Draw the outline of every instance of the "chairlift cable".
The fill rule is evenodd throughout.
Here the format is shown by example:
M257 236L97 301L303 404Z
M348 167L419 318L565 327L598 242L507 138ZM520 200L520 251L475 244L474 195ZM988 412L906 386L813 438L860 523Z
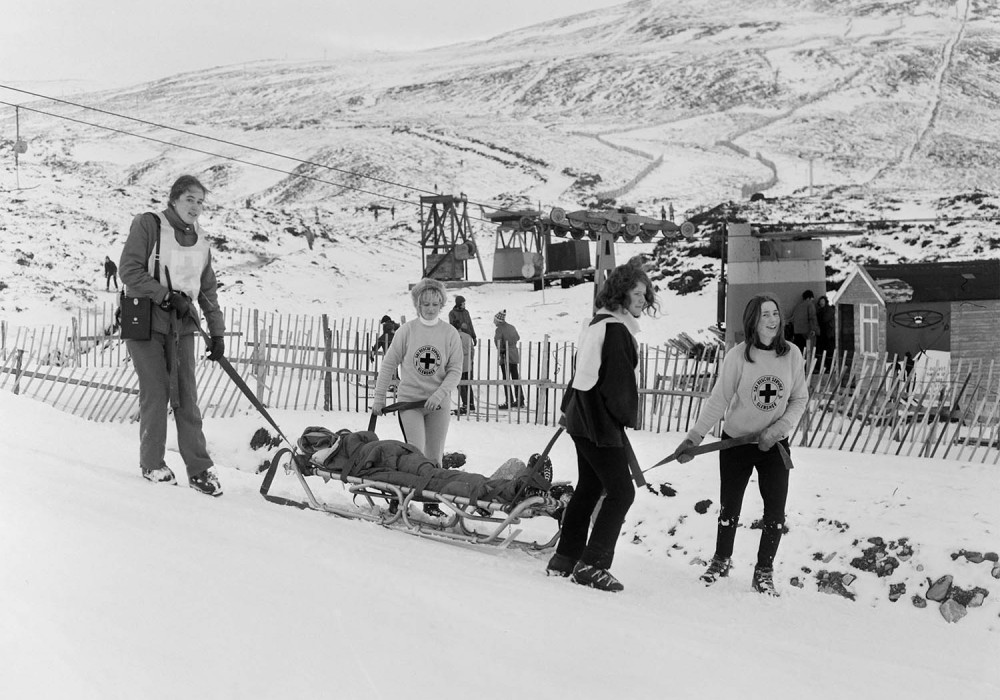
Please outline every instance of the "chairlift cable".
M1 84L1 88L81 109L87 110L157 128L171 131L198 138L279 158L290 160L301 164L329 170L353 177L361 178L433 196L438 193L384 179L347 170L235 142L110 111ZM0 100L0 104L27 109L53 118L64 119L89 126L149 140L163 144L183 148L204 154L266 169L296 177L333 185L414 206L419 204L397 197L371 192L360 188L338 183L332 183L321 179L210 152L192 147L177 144L123 130L117 129ZM471 204L501 211L502 207L469 201ZM486 218L470 217L488 224L494 223Z

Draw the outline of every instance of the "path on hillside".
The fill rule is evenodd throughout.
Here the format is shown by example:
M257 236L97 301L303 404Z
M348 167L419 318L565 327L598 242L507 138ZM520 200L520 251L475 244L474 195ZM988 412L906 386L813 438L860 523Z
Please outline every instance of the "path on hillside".
M904 152L898 157L891 160L874 174L867 184L870 184L892 170L910 163L914 153L924 146L936 122L943 100L943 85L953 61L955 48L964 36L968 20L970 0L959 0L956 7L959 11L960 17L958 29L944 44L941 59L935 79L933 94L922 124L914 139Z
M746 135L772 126L776 123L790 118L803 109L828 98L833 94L848 87L864 70L864 65L835 80L826 87L809 95L805 95L780 113L732 133L716 144L729 148L739 155L756 160L772 172L771 180L763 183L747 183L744 189L764 191L780 181L780 175L775 165L760 153L751 153L732 142ZM614 143L611 138L624 136L629 133L686 120L697 115L686 115L677 119L663 121L622 130L579 135L589 136L612 148L653 159L651 155ZM854 45L874 37L887 37L900 31L904 25L902 18L897 25L875 34L856 34L853 19L849 19L843 34L843 42ZM813 36L796 42L767 47L756 52L773 69L774 65L768 56L769 52L794 48L811 44L816 40ZM618 192L618 197L636 186L655 169L648 165ZM918 140L910 150L910 154L923 140L932 125L937 113L936 103ZM950 63L952 50L964 30L964 18L962 28L946 49L947 62ZM938 97L947 67L943 63L938 75L937 91ZM968 15L968 0L961 0L964 4L964 16ZM831 53L831 58L835 60L836 56Z

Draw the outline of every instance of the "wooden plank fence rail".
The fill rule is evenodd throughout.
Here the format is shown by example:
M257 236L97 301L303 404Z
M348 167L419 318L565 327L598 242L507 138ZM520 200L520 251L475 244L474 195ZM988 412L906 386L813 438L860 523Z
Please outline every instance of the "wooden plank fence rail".
M811 397L793 439L797 444L852 452L964 460L1000 465L1000 364L956 360L951 367L926 364L908 375L897 357L843 354L806 358L805 367ZM232 307L226 311L227 357L265 406L287 410L369 412L382 355L372 350L381 328L375 319L299 316ZM0 324L0 389L31 397L92 421L137 421L138 384L123 343L113 332L114 305L105 304L101 309L81 311L68 328L26 328ZM475 410L455 420L556 425L563 394L572 376L575 345L548 339L520 343L520 380L504 379L493 343L484 338L475 348L470 379L464 382ZM639 428L654 432L686 432L693 424L719 373L723 352L711 345L690 353L674 346L639 346L640 403ZM217 363L198 361L197 377L200 406L205 417L228 417L254 409ZM502 411L497 407L516 384L524 391L525 407ZM196 353L203 354L203 342L196 338ZM458 391L451 405L460 406Z

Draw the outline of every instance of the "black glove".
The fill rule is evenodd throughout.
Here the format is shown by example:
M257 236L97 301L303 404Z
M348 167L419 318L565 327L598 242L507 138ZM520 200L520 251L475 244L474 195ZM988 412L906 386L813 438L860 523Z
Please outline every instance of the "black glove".
M171 291L160 305L165 311L174 310L179 318L185 318L191 311L191 302L188 296L182 292Z
M217 361L224 356L225 348L224 338L221 336L212 336L210 346L207 348L208 352L207 358L212 361Z

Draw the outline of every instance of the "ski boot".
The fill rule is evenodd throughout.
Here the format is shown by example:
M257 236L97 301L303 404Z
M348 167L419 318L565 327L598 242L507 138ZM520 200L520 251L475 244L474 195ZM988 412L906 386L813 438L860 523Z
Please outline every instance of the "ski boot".
M550 559L547 565L546 572L547 576L567 577L571 575L577 562L567 555L556 553Z
M154 483L161 483L172 484L176 481L175 476L171 469L165 465L149 469L141 468L142 477Z
M622 591L624 587L607 569L603 569L588 565L578 562L575 566L572 573L571 578L575 583L605 591L614 592Z
M707 569L699 578L703 582L707 585L712 585L720 578L727 577L732 566L731 558L725 558L713 557Z
M189 477L189 483L190 487L202 493L215 497L223 495L223 490L219 481L213 470L210 468L195 476Z
M757 565L754 570L752 584L754 590L765 595L776 597L781 596L775 588L773 578L773 567L764 567Z

